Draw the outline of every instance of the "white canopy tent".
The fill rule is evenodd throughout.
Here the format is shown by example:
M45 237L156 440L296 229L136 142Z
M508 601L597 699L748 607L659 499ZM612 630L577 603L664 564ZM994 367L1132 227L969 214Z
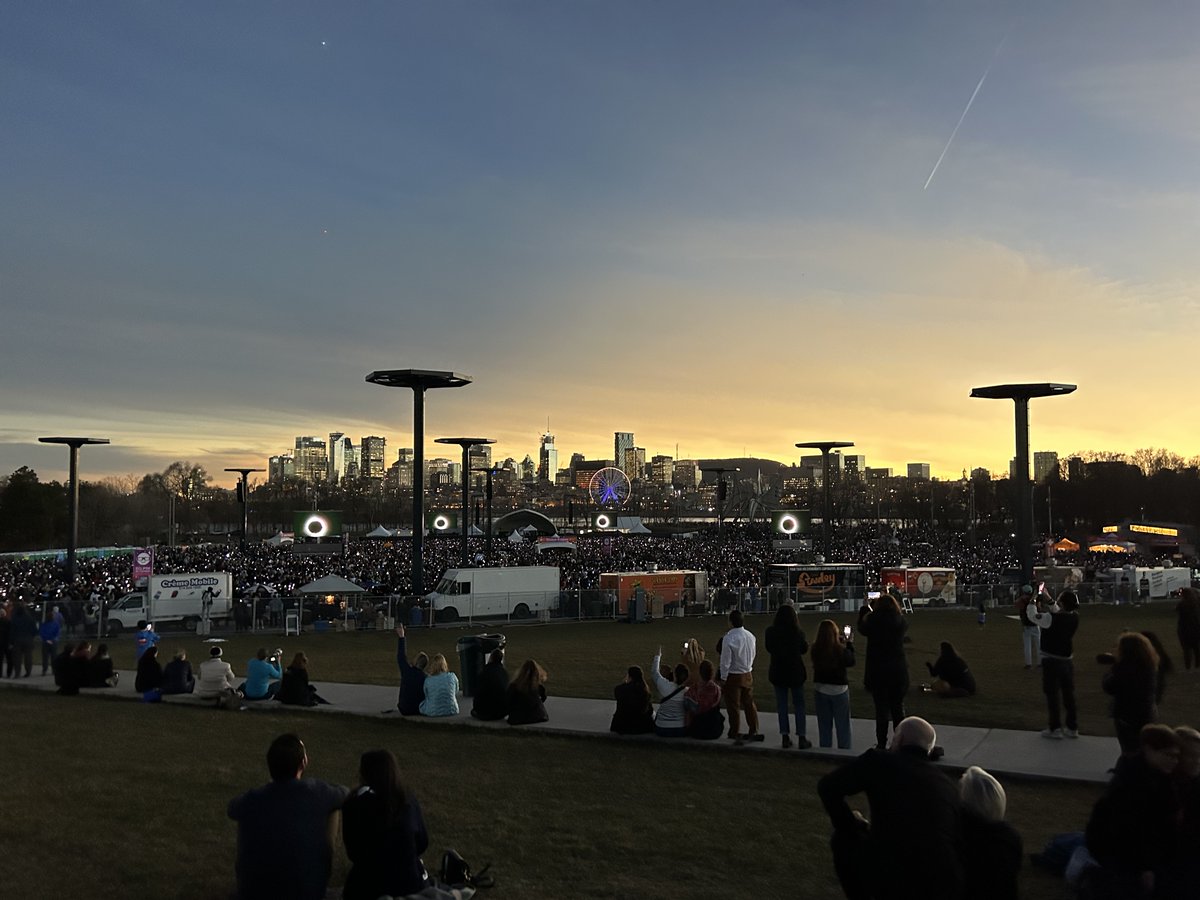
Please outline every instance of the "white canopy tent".
M384 538L393 537L396 533L379 524L377 527L365 535L366 538Z

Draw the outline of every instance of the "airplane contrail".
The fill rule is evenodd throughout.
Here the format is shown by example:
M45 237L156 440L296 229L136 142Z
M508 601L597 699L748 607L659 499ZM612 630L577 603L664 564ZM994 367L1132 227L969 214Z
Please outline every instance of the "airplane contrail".
M971 95L943 150L935 164L922 190L926 191L947 153L958 131L981 89L1007 38L1006 34L997 47L992 58Z

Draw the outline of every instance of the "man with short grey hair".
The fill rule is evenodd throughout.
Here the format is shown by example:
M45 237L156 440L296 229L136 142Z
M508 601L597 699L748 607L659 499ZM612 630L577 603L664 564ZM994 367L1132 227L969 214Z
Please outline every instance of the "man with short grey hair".
M885 752L873 748L821 779L817 790L833 824L832 846L835 870L848 900L957 900L962 894L964 881L959 843L959 802L957 786L928 758L936 743L936 730L920 717L909 717L899 723ZM871 813L869 819L850 807L845 798L865 792Z

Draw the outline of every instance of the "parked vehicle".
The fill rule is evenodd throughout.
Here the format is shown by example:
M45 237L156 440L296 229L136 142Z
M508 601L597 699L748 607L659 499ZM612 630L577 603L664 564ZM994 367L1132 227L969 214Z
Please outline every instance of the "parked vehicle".
M232 614L232 574L226 572L180 573L149 576L148 591L126 594L107 611L107 627L110 634L136 628L139 621L153 622L161 630L164 625L178 623L188 630L193 630L205 615L205 602L209 602L208 615L211 622L222 625Z
M425 597L433 612L435 622L454 622L462 618L505 617L528 619L543 611L553 610L558 607L561 583L559 567L543 566L485 568L451 568L446 571L433 591Z

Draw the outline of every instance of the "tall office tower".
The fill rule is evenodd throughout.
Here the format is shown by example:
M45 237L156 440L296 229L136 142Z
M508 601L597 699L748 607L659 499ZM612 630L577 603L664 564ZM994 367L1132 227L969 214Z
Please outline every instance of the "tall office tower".
M344 439L345 468L341 480L345 483L353 483L357 482L360 476L360 465L361 459L360 448L353 445L352 440L348 437Z
M435 489L439 486L453 483L451 472L452 461L446 458L435 458L426 461L425 470L425 484L427 488ZM454 469L461 469L461 465L455 465Z
M345 474L347 460L346 455L346 442L344 433L338 432L330 432L328 441L327 462L327 479L332 485L340 482Z
M644 478L646 465L645 448L630 447L625 449L621 464L622 469L630 479Z
M1057 452L1051 451L1035 451L1033 460L1035 481L1043 482L1052 475L1059 473L1059 460Z
M522 461L519 468L520 479L527 482L535 480L536 468L533 459L527 454Z
M633 433L625 432L614 432L614 448L613 465L622 469L628 477L634 477L629 471L625 469L625 459L626 451L634 447L634 437Z
M372 479L383 478L386 468L386 438L377 436L363 436L360 442L360 462L359 473L361 477Z
M326 442L322 439L314 436L296 436L293 457L294 459L295 473L298 478L307 482L314 482L323 481L327 478L328 459Z
M865 471L867 479L875 481L891 478L893 475L893 469L886 467L868 467Z
M547 433L542 434L537 475L539 480L555 482L558 470L558 454L554 444L554 435Z
M399 448L397 460L398 472L397 486L401 489L411 490L414 484L415 449L411 448Z
M926 463L909 463L907 466L907 476L911 479L924 480L928 481L931 477L930 464Z
M1018 470L1017 457L1010 458L1009 467L1009 476L1010 480L1015 480L1018 476ZM1029 475L1027 471L1025 475Z
M844 473L850 478L862 478L866 470L866 466L865 455L844 455L842 458Z
M491 445L472 445L468 451L468 462L471 470L484 469L490 469L492 466L492 449Z
M650 477L653 482L665 487L671 486L673 480L674 466L674 461L671 456L657 455L650 460Z
M673 465L672 485L693 491L701 483L702 473L696 460L676 460Z
M268 479L271 484L282 484L286 479L295 475L295 461L293 455L289 453L269 457L268 466Z

